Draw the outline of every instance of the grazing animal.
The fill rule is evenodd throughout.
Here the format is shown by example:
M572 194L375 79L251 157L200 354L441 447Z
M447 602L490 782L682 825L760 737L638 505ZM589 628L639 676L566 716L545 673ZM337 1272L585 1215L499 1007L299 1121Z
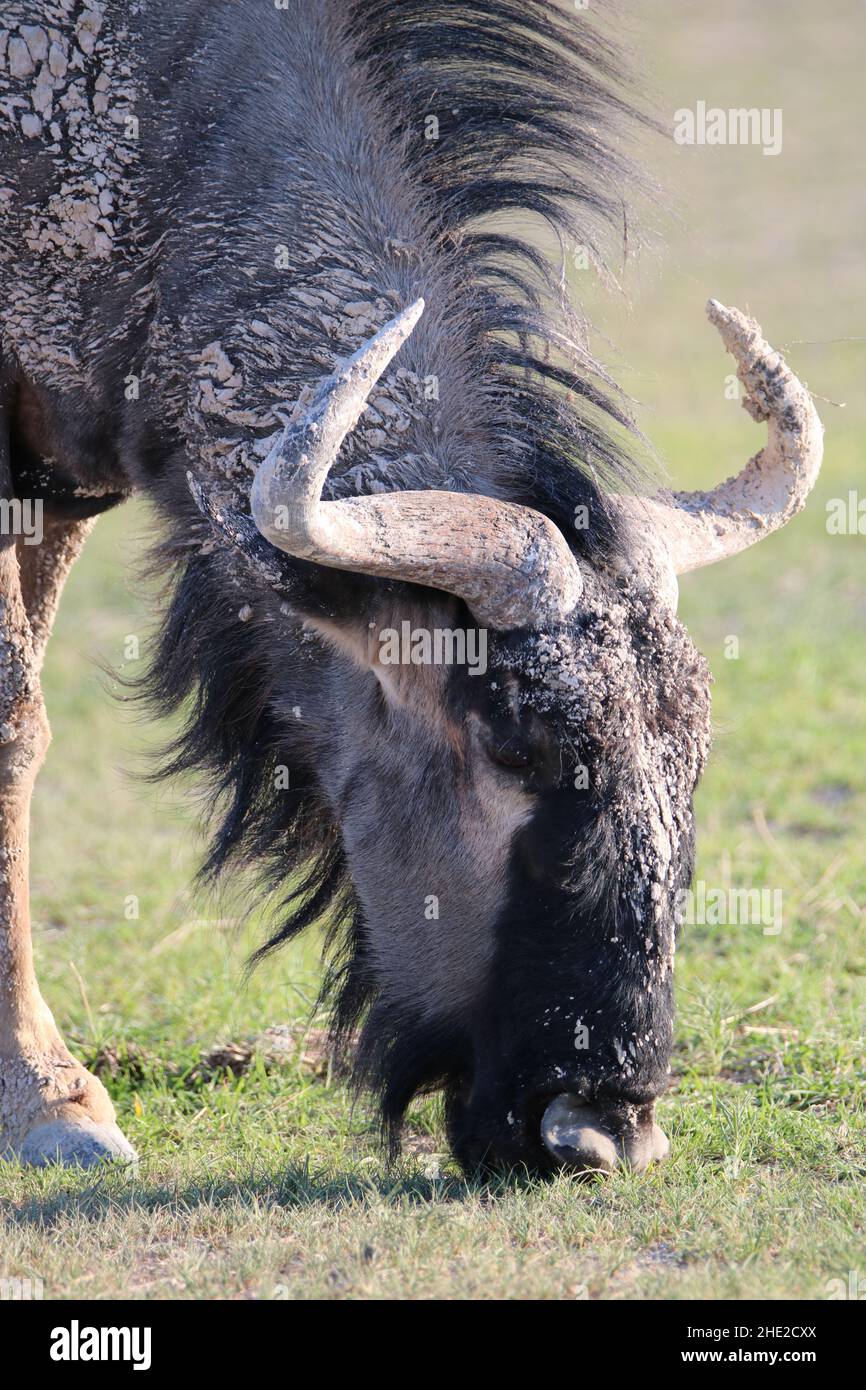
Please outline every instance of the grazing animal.
M614 388L590 357L557 260L516 229L535 216L594 259L599 224L621 218L624 168L616 132L629 112L619 58L590 13L542 0L318 0L240 6L229 0L0 0L0 475L7 516L41 515L42 540L6 525L0 550L0 1115L5 1152L35 1164L132 1157L103 1086L70 1055L40 994L33 968L27 894L27 831L31 788L49 736L38 673L63 580L97 514L135 492L152 502L163 536L153 564L172 587L144 695L183 719L166 770L207 775L217 809L207 873L253 864L282 903L268 951L318 919L330 920L336 1042L355 1036L354 1073L376 1093L391 1143L416 1092L444 1088L450 1142L461 1163L606 1169L663 1158L669 1145L653 1116L672 1046L675 901L693 873L693 795L710 743L708 669L675 616L677 574L732 555L787 521L802 505L821 464L821 428L809 397L751 320L712 301L708 313L736 361L748 410L769 427L768 445L734 478L709 492L641 495L617 426L628 422Z

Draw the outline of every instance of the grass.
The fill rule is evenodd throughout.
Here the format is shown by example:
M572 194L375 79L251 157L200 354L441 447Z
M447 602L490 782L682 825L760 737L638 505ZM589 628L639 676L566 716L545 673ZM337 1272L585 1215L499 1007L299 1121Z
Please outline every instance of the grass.
M826 502L864 484L864 345L853 305L862 300L862 188L855 176L859 130L853 114L865 38L844 22L851 5L787 5L782 33L746 0L683 7L659 0L644 43L664 112L703 98L719 105L782 106L786 149L776 161L752 149L655 149L653 163L680 195L680 224L666 222L667 254L631 264L627 299L604 303L587 287L597 322L623 349L625 383L644 404L641 420L678 483L711 483L756 449L761 435L723 393L728 364L701 314L708 294L753 310L816 392L849 405L825 408L827 465L806 514L763 547L684 582L681 614L715 670L716 753L698 795L699 876L707 885L768 888L782 893L782 928L693 926L685 930L678 957L679 1009L674 1084L659 1110L674 1147L670 1164L641 1178L622 1173L602 1184L466 1183L448 1161L436 1100L412 1109L405 1159L389 1174L377 1150L369 1118L322 1065L310 1021L319 975L317 940L297 943L244 984L242 966L261 924L232 925L232 907L194 899L188 886L199 855L189 801L129 777L164 731L134 723L106 694L98 663L129 673L152 616L131 575L146 517L138 507L102 519L69 584L45 673L55 738L38 790L34 820L34 903L39 976L61 1028L86 1058L99 1063L142 1162L136 1177L25 1171L8 1164L0 1172L0 1276L41 1277L46 1297L823 1298L829 1281L864 1269L865 1120L862 1075L866 964L864 826L866 815L866 569L862 537L827 536ZM264 1047L215 1056L216 1045L259 1039L271 1025L289 1025L292 1044L278 1061Z

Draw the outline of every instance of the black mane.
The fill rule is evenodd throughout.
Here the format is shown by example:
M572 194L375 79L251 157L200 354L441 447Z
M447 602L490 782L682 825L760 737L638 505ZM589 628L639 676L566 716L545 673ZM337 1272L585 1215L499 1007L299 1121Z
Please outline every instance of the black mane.
M350 8L360 57L369 64L383 102L405 135L412 173L434 202L444 244L461 257L467 278L480 290L480 334L489 355L487 364L521 425L521 450L510 477L511 497L542 510L573 536L575 506L599 502L596 489L636 482L641 477L610 423L630 431L633 427L619 389L587 348L585 326L568 303L567 257L583 247L595 271L606 277L605 235L626 225L625 188L632 194L643 183L637 167L620 153L620 138L631 122L643 119L627 97L624 53L601 32L589 11L568 16L550 0L430 0L361 0ZM577 537L577 546L607 548L614 540L597 504L591 534ZM526 229L528 218L546 225L546 251ZM428 116L438 120L438 139L424 142L418 134Z

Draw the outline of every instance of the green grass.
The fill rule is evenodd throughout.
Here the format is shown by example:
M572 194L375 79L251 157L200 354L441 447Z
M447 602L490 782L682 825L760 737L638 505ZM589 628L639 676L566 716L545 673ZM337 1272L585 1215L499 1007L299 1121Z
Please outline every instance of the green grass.
M866 343L833 341L861 333L863 188L855 176L859 128L853 114L864 59L862 31L845 27L852 5L787 5L782 33L747 1L683 6L654 4L647 63L657 76L664 111L696 101L784 107L786 152L774 161L753 150L655 150L653 162L679 193L681 225L663 224L670 246L663 259L636 261L625 275L629 298L607 306L591 293L596 321L624 349L626 385L647 405L640 419L678 483L704 484L726 475L760 445L760 433L722 391L729 364L702 315L709 293L755 311L773 341L816 340L790 349L790 359L816 392L848 406L825 406L826 468L808 511L782 534L735 561L684 580L681 613L715 671L716 751L698 797L701 880L782 891L783 929L687 927L680 946L674 1087L659 1108L674 1149L670 1164L641 1178L624 1173L601 1183L467 1185L448 1160L436 1101L412 1109L407 1155L389 1174L377 1150L369 1117L319 1063L314 1044L277 1064L258 1053L241 1076L198 1065L215 1044L258 1038L271 1024L307 1025L319 981L318 940L297 943L244 983L242 966L261 924L231 925L238 908L194 899L188 887L199 856L190 802L131 780L162 731L135 722L107 696L97 663L131 672L127 637L143 637L153 617L131 574L146 516L135 508L103 519L69 584L45 674L55 739L37 791L34 820L34 903L39 976L62 1029L87 1059L119 1052L107 1083L142 1160L137 1177L0 1170L0 1275L42 1277L46 1297L283 1297L824 1298L829 1280L864 1271L865 1121L862 1082L866 956L866 718L866 557L863 538L826 535L826 500L864 486Z

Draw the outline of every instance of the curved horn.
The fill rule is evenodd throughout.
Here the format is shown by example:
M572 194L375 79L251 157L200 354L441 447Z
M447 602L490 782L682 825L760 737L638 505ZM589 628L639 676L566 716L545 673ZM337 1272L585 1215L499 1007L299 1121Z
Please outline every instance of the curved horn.
M803 506L818 477L823 453L823 428L810 395L779 354L763 339L759 325L741 312L710 299L706 312L737 363L737 374L745 389L744 406L756 421L768 423L768 443L737 475L710 491L664 493L650 499L623 497L616 500L638 527L651 527L653 544L664 550L675 575L734 555L786 524Z
M546 517L532 509L485 496L441 491L403 491L322 502L322 488L344 439L361 418L370 391L411 332L425 307L421 298L396 317L322 383L302 420L287 424L284 433L258 469L251 490L251 514L261 533L276 547L293 556L338 569L414 582L462 597L479 623L498 630L562 623L578 602L583 587L579 567L559 529Z

